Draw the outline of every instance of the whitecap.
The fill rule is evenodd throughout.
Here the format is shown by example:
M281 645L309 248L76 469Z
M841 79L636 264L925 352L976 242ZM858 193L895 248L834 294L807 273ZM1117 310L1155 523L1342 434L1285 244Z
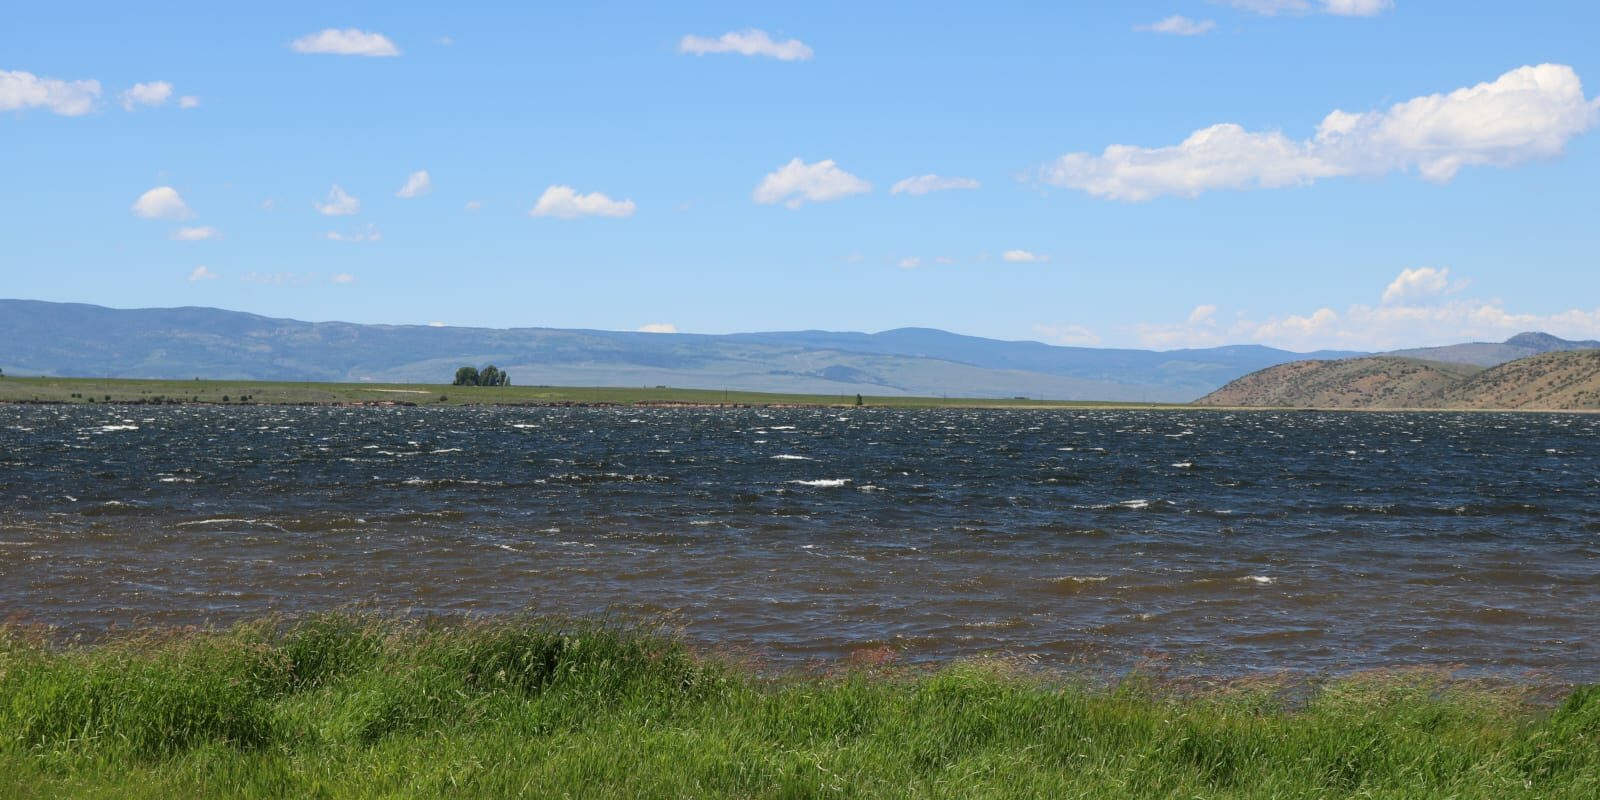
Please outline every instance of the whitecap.
M820 488L836 488L844 486L851 483L851 479L845 478L838 479L796 480L787 481L792 484L808 486Z
M1171 468L1190 469L1194 467L1194 462L1190 461L1186 461L1184 462L1177 462L1170 464Z
M1237 579L1241 582L1251 582L1262 585L1268 585L1276 583L1276 578L1268 576L1254 575L1249 575Z
M780 454L771 456L771 459L778 460L800 460L809 461L814 459L806 456L790 454Z

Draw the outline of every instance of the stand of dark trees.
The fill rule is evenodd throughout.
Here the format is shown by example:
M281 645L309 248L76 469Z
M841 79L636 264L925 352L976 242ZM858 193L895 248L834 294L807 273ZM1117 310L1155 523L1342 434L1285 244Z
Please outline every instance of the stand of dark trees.
M460 386L510 386L509 375L491 364L486 366L482 370L469 366L462 366L456 372L453 385Z

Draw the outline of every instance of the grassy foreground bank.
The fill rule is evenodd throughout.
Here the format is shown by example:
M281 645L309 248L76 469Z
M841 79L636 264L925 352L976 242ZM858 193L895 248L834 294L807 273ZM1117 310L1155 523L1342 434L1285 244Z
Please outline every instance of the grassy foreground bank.
M661 387L565 387L531 386L484 387L423 384L326 383L217 380L154 380L89 378L15 377L0 377L0 402L93 403L339 404L405 403L422 406L445 405L633 405L637 404L854 406L855 395L786 394ZM865 396L862 403L874 407L935 408L1020 408L1155 407L1155 405L1086 401L1055 401L1018 398L1002 399L882 396Z
M1186 694L1133 678L1107 688L1034 675L979 661L919 672L864 665L826 675L764 677L721 661L699 657L672 639L610 627L525 618L463 624L422 624L332 614L289 624L258 622L219 632L145 634L85 647L57 648L19 628L0 631L0 796L11 797L952 797L1600 797L1600 689L1580 689L1555 708L1528 706L1517 691L1474 687L1417 674L1345 677L1308 689L1291 702L1275 683Z

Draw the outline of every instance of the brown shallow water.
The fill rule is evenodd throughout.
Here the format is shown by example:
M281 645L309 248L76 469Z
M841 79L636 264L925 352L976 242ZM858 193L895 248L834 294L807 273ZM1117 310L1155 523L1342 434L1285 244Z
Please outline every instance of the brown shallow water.
M1337 670L1426 664L1581 681L1600 680L1600 417L1571 415L1239 413L1196 411L397 409L0 407L0 607L11 617L93 635L114 626L209 623L363 603L390 613L546 612L676 617L696 640L753 651L778 664L834 659L860 648L887 644L914 661L1002 651L1061 665L1084 663L1120 668L1147 659L1206 673Z

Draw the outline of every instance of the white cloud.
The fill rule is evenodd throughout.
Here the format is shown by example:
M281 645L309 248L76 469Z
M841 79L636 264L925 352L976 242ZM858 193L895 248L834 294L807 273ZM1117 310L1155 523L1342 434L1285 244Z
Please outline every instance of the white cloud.
M1507 166L1562 155L1567 141L1591 128L1600 116L1600 100L1586 100L1577 74L1570 66L1548 64L1517 68L1492 81L1442 94L1418 97L1378 111L1352 113L1336 110L1324 117L1311 140L1296 140L1277 132L1252 132L1228 122L1196 131L1178 145L1154 148L1111 144L1102 154L1070 153L1041 168L1042 182L1117 200L1140 201L1166 195L1193 197L1207 190L1269 188L1308 184L1329 177L1416 170L1424 179L1446 183L1464 166Z
M1202 304L1194 309L1190 314L1188 318L1188 324L1197 326L1214 324L1214 317L1219 308L1213 304Z
M1322 9L1325 13L1344 16L1374 16L1390 9L1394 6L1393 0L1322 0Z
M330 216L341 216L354 215L360 211L360 203L358 199L349 195L339 185L334 184L330 190L325 203L312 205L322 214Z
M410 174L404 186L395 193L398 197L410 199L418 197L431 191L431 180L429 174L426 170L419 170Z
M1001 256L1002 260L1012 263L1036 263L1048 261L1049 257L1045 255L1036 254L1022 249L1011 249L1003 252Z
M824 202L871 191L871 184L839 168L833 160L829 159L806 165L799 157L765 176L752 195L755 202L762 204L784 203L789 209L797 209L807 201Z
M158 219L173 220L190 218L193 214L176 190L168 186L160 186L147 191L138 198L131 209L135 215L147 219Z
M600 192L585 194L577 193L572 187L563 185L551 185L546 189L530 212L530 216L569 219L587 216L630 217L637 208L632 200L617 201Z
M201 98L190 95L186 95L179 98L179 108L186 110L197 108L201 105Z
M171 234L169 238L179 241L200 241L221 238L221 233L216 228L209 226L198 226L194 227L181 227Z
M1078 324L1066 324L1062 325L1036 325L1034 329L1036 333L1045 338L1048 342L1060 345L1077 346L1089 346L1098 345L1101 341L1101 337L1088 328Z
M763 56L785 61L808 60L814 55L812 49L797 39L775 42L767 32L757 29L727 32L716 39L692 35L682 37L678 48L680 53L699 55L725 53L733 53L748 56Z
M1388 286L1382 296L1382 303L1386 305L1433 298L1452 290L1448 268L1440 269L1429 267L1404 269Z
M307 35L293 41L290 47L296 52L308 54L327 54L377 57L398 56L400 52L393 42L381 34L352 28L342 30L331 28Z
M94 109L94 105L101 92L101 84L95 80L64 81L51 78L41 78L29 72L0 70L0 111L9 111L33 108L44 108L61 115L76 116L88 113Z
M971 190L978 189L980 185L976 179L961 177L946 177L932 174L901 179L890 188L890 194L906 194L917 196L939 191L954 190Z
M356 282L355 276L349 273L339 273L332 276L330 280L334 283L348 285Z
M126 111L135 111L140 106L158 107L166 103L173 93L173 86L164 80L146 83L137 83L131 88L119 94L120 102Z
M1314 4L1308 0L1219 0L1225 4L1262 15L1301 14L1317 11L1326 14L1344 16L1371 16L1379 14L1394 7L1394 0L1319 0Z
M188 281L193 282L218 279L219 275L208 267L201 265L192 270L188 277Z
M1136 26L1134 31L1183 36L1195 36L1202 35L1211 31L1215 28L1215 22L1211 20L1194 20L1181 15L1173 15L1149 24Z
M1422 268L1403 270L1384 290L1380 304L1355 303L1341 312L1325 305L1307 313L1280 314L1257 320L1240 311L1231 323L1221 323L1198 307L1183 324L1141 324L1134 329L1141 344L1148 347L1204 347L1248 341L1299 351L1322 349L1380 351L1472 341L1501 341L1522 331L1543 331L1571 339L1600 339L1600 309L1571 309L1548 314L1521 313L1508 310L1500 299L1478 299L1459 296L1467 282L1451 279L1446 269Z
M898 260L897 265L903 269L914 269L922 265L922 259L918 257L905 257Z
M447 327L447 323L440 321L431 321L427 323L428 327Z
M648 333L654 333L673 334L679 332L677 326L669 323L650 323L637 328L637 332Z
M332 241L350 242L355 243L380 241L382 236L375 226L369 224L364 231L360 230L348 233L343 233L336 231L330 231L325 234L326 239Z

